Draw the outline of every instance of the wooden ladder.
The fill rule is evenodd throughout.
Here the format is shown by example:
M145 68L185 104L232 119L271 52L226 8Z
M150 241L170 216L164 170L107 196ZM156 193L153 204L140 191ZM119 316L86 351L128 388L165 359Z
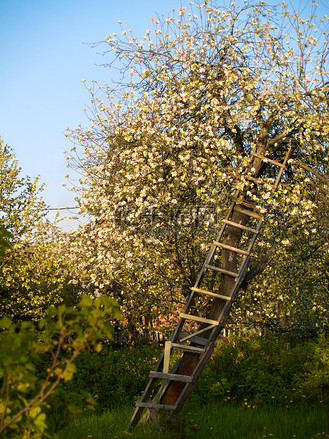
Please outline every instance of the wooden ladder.
M165 342L164 350L158 362L155 370L150 372L149 380L141 399L136 404L136 408L128 426L127 431L139 422L146 408L155 425L160 429L157 412L162 409L177 412L182 408L213 352L216 340L223 327L233 301L239 288L245 277L252 249L263 225L264 217L250 201L243 201L243 189L236 192L234 199L221 225L219 235L212 245L189 297L183 312L179 314L180 319L174 332L169 340ZM269 182L245 174L243 178L245 186L265 184L269 191L274 192L277 188L291 152L291 147L284 157L283 163L253 152L250 158L250 165L255 159L266 163L275 169L276 177ZM218 287L214 279L217 274L230 278L232 287L229 295L223 295L218 292ZM228 228L238 230L241 236L239 247L228 245L223 242ZM193 363L192 373L183 375L179 373L180 355L187 355ZM222 266L221 251L237 259L237 270L231 272ZM165 402L165 395L172 384L178 386L178 395L174 402ZM220 302L220 315L214 319L207 314L214 299ZM248 217L248 225L244 225L234 221L233 216L238 213Z

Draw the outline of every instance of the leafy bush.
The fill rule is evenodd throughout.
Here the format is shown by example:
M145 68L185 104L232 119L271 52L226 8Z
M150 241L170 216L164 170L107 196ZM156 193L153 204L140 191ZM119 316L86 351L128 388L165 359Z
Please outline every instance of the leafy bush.
M322 336L319 340L309 341L290 349L282 349L276 340L265 339L254 335L241 335L225 340L220 340L208 365L194 392L195 397L205 400L218 399L228 402L233 401L246 405L272 403L288 406L298 403L322 403L329 399L329 340Z
M321 403L329 400L329 341L322 336L319 340L309 341L288 349L281 348L276 340L262 338L255 335L241 335L218 341L215 351L193 393L190 399L205 402L218 401L233 402L248 406L267 404L275 404L287 407L297 404ZM67 391L77 389L90 393L97 402L99 411L116 405L133 404L141 395L147 382L150 370L154 370L161 348L153 345L144 346L115 349L110 346L105 346L99 355L88 351L83 352L76 361L77 372L69 383L63 383Z
M112 329L107 317L111 315L116 318L121 318L116 303L109 298L101 297L93 301L85 295L74 309L62 305L56 308L52 307L47 311L47 316L38 323L38 330L42 330L42 337L36 336L35 328L31 322L24 322L14 323L7 317L0 320L0 352L0 435L5 438L21 439L30 438L54 437L54 431L57 423L54 417L52 422L47 423L47 414L49 414L49 401L54 403L62 398L59 388L61 382L71 380L76 370L74 362L79 355L88 348L98 351L102 348L99 341L102 337L111 337ZM47 355L51 358L47 369L41 377L38 371L40 364L40 354ZM79 400L78 393L74 392L66 406L67 411L74 412L79 404L74 404L74 400ZM58 406L63 407L63 400Z
M145 387L150 371L154 369L160 354L161 349L155 345L147 345L136 347L128 347L120 349L114 349L109 346L105 346L98 356L93 352L87 351L83 352L76 362L77 372L72 381L64 385L68 389L72 389L77 388L89 392L98 403L98 409L109 408L119 404L131 403L139 398Z

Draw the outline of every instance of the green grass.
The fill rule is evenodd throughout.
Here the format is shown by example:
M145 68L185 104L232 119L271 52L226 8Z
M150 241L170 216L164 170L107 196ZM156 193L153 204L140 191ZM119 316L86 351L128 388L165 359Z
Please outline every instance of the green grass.
M120 439L124 438L139 439L157 438L162 439L181 439L185 438L208 439L260 439L264 438L281 439L315 439L326 438L325 432L327 428L328 413L326 407L302 407L286 408L272 406L257 408L218 404L213 403L197 408L195 404L187 405L181 415L176 417L170 416L167 420L163 420L164 424L163 433L159 435L151 422L144 425L139 425L127 434L125 430L133 411L132 407L123 407L114 409L98 415L81 416L74 419L59 435L60 439Z

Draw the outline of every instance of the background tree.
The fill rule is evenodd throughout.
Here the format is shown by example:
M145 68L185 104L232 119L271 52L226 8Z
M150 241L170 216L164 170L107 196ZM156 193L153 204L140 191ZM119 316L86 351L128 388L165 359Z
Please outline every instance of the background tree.
M13 239L32 233L38 223L46 215L46 205L41 198L40 194L42 190L42 186L38 188L38 178L22 177L20 168L13 152L11 148L0 139L0 213L1 211L0 224L3 226L13 235Z
M69 255L70 239L58 226L50 223L46 218L47 207L41 197L42 186L38 187L38 178L22 177L20 168L10 147L0 140L0 208L1 212L0 225L1 238L6 243L10 244L6 250L1 248L1 253L4 253L0 261L0 291L1 307L0 316L7 315L15 319L40 319L44 314L45 309L64 300L69 304L77 300L76 293L78 286L70 284L70 266L74 265ZM5 237L1 231L5 231Z
M285 4L275 7L262 2L245 2L241 7L230 1L227 7L216 8L209 2L182 7L166 19L154 18L153 41L149 30L140 43L130 32L122 31L123 39L111 34L104 40L113 56L108 65L120 67L124 77L120 87L100 86L95 82L91 88L90 128L80 128L68 134L74 142L69 159L70 165L84 174L77 189L82 211L91 216L91 221L82 232L86 238L85 259L92 261L95 273L89 281L102 291L117 296L125 310L140 315L142 302L143 312L149 313L162 303L169 309L177 308L195 281L207 247L214 236L218 220L227 207L236 188L241 188L241 173L249 167L249 176L273 182L273 168L254 156L250 165L250 151L281 162L290 145L294 149L276 197L271 198L268 189L250 181L242 196L256 208L276 207L268 216L269 225L258 245L259 255L273 245L277 250L277 259L287 260L287 248L290 234L296 229L306 249L313 234L318 201L311 192L300 161L309 164L319 163L327 170L328 101L327 94L327 18L318 19L313 15L307 19L288 11ZM295 306L291 294L296 295L299 284L305 292L308 287L294 254L295 270L288 271L292 277L288 303L284 296L285 308ZM261 308L268 324L280 322L280 314L272 311L280 308L281 299L272 296ZM237 262L224 251L222 257L230 270L234 271ZM222 276L220 293L228 294L232 280ZM231 230L226 241L235 246L239 245L240 236ZM311 300L317 308L316 294L323 296L323 289L315 289ZM246 225L249 217L237 214L235 221ZM260 323L249 312L248 321ZM262 297L269 284L265 282L262 287ZM247 288L246 300L254 300ZM235 316L247 316L237 308ZM218 314L219 309L215 307L212 315Z

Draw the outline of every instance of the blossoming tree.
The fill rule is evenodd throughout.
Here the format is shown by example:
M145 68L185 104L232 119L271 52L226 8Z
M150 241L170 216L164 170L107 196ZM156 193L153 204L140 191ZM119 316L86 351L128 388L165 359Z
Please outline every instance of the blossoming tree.
M77 189L82 211L91 219L81 232L86 239L82 251L93 272L89 281L98 291L116 296L126 312L136 320L142 315L152 319L155 314L177 308L195 281L207 247L217 231L216 226L235 190L242 187L241 172L248 168L251 179L261 178L269 183L273 181L272 168L257 157L264 156L281 163L288 148L292 148L289 164L275 197L271 198L266 186L261 188L252 179L242 197L261 211L265 204L275 207L268 215L262 239L258 242L256 255L266 253L269 247L280 248L273 259L283 274L289 252L301 241L300 258L319 229L315 227L318 209L317 200L310 188L310 167L328 167L328 121L327 18L320 19L313 15L306 19L289 11L284 3L276 7L260 2L245 1L241 7L231 0L225 7L216 7L207 1L200 4L190 2L164 19L153 18L154 28L139 42L130 30L108 36L102 44L110 67L120 68L123 80L115 87L94 83L89 89L91 96L89 111L90 126L66 133L74 144L68 157L69 165L82 173ZM282 324L282 317L293 311L295 299L304 306L294 280L287 289L282 276L276 276L274 268L253 293L248 290L241 295L243 310L236 307L235 314L250 322L259 322L261 312L270 323ZM311 311L315 306L318 317L325 313L324 299L328 287L326 283L313 291ZM228 244L237 246L241 238L239 231L231 229L226 239ZM326 247L322 247L316 263L318 271L327 262ZM288 274L299 279L299 288L304 288L298 261ZM226 296L231 287L232 279L222 276L221 294ZM234 272L237 261L224 252L225 268ZM250 217L236 212L235 221L246 226ZM220 311L220 305L215 303L212 313L213 319ZM273 293L263 302L265 294L270 289Z
M0 139L0 205L1 213L0 220L1 242L5 244L5 248L1 247L0 274L0 291L1 307L0 316L7 315L15 319L29 319L38 320L42 318L46 309L50 306L65 301L68 305L77 300L76 293L77 287L69 283L71 279L70 274L74 266L74 260L73 253L69 254L70 248L70 237L54 224L45 219L47 208L41 196L42 187L38 186L38 178L32 179L21 175L21 169L10 147Z

